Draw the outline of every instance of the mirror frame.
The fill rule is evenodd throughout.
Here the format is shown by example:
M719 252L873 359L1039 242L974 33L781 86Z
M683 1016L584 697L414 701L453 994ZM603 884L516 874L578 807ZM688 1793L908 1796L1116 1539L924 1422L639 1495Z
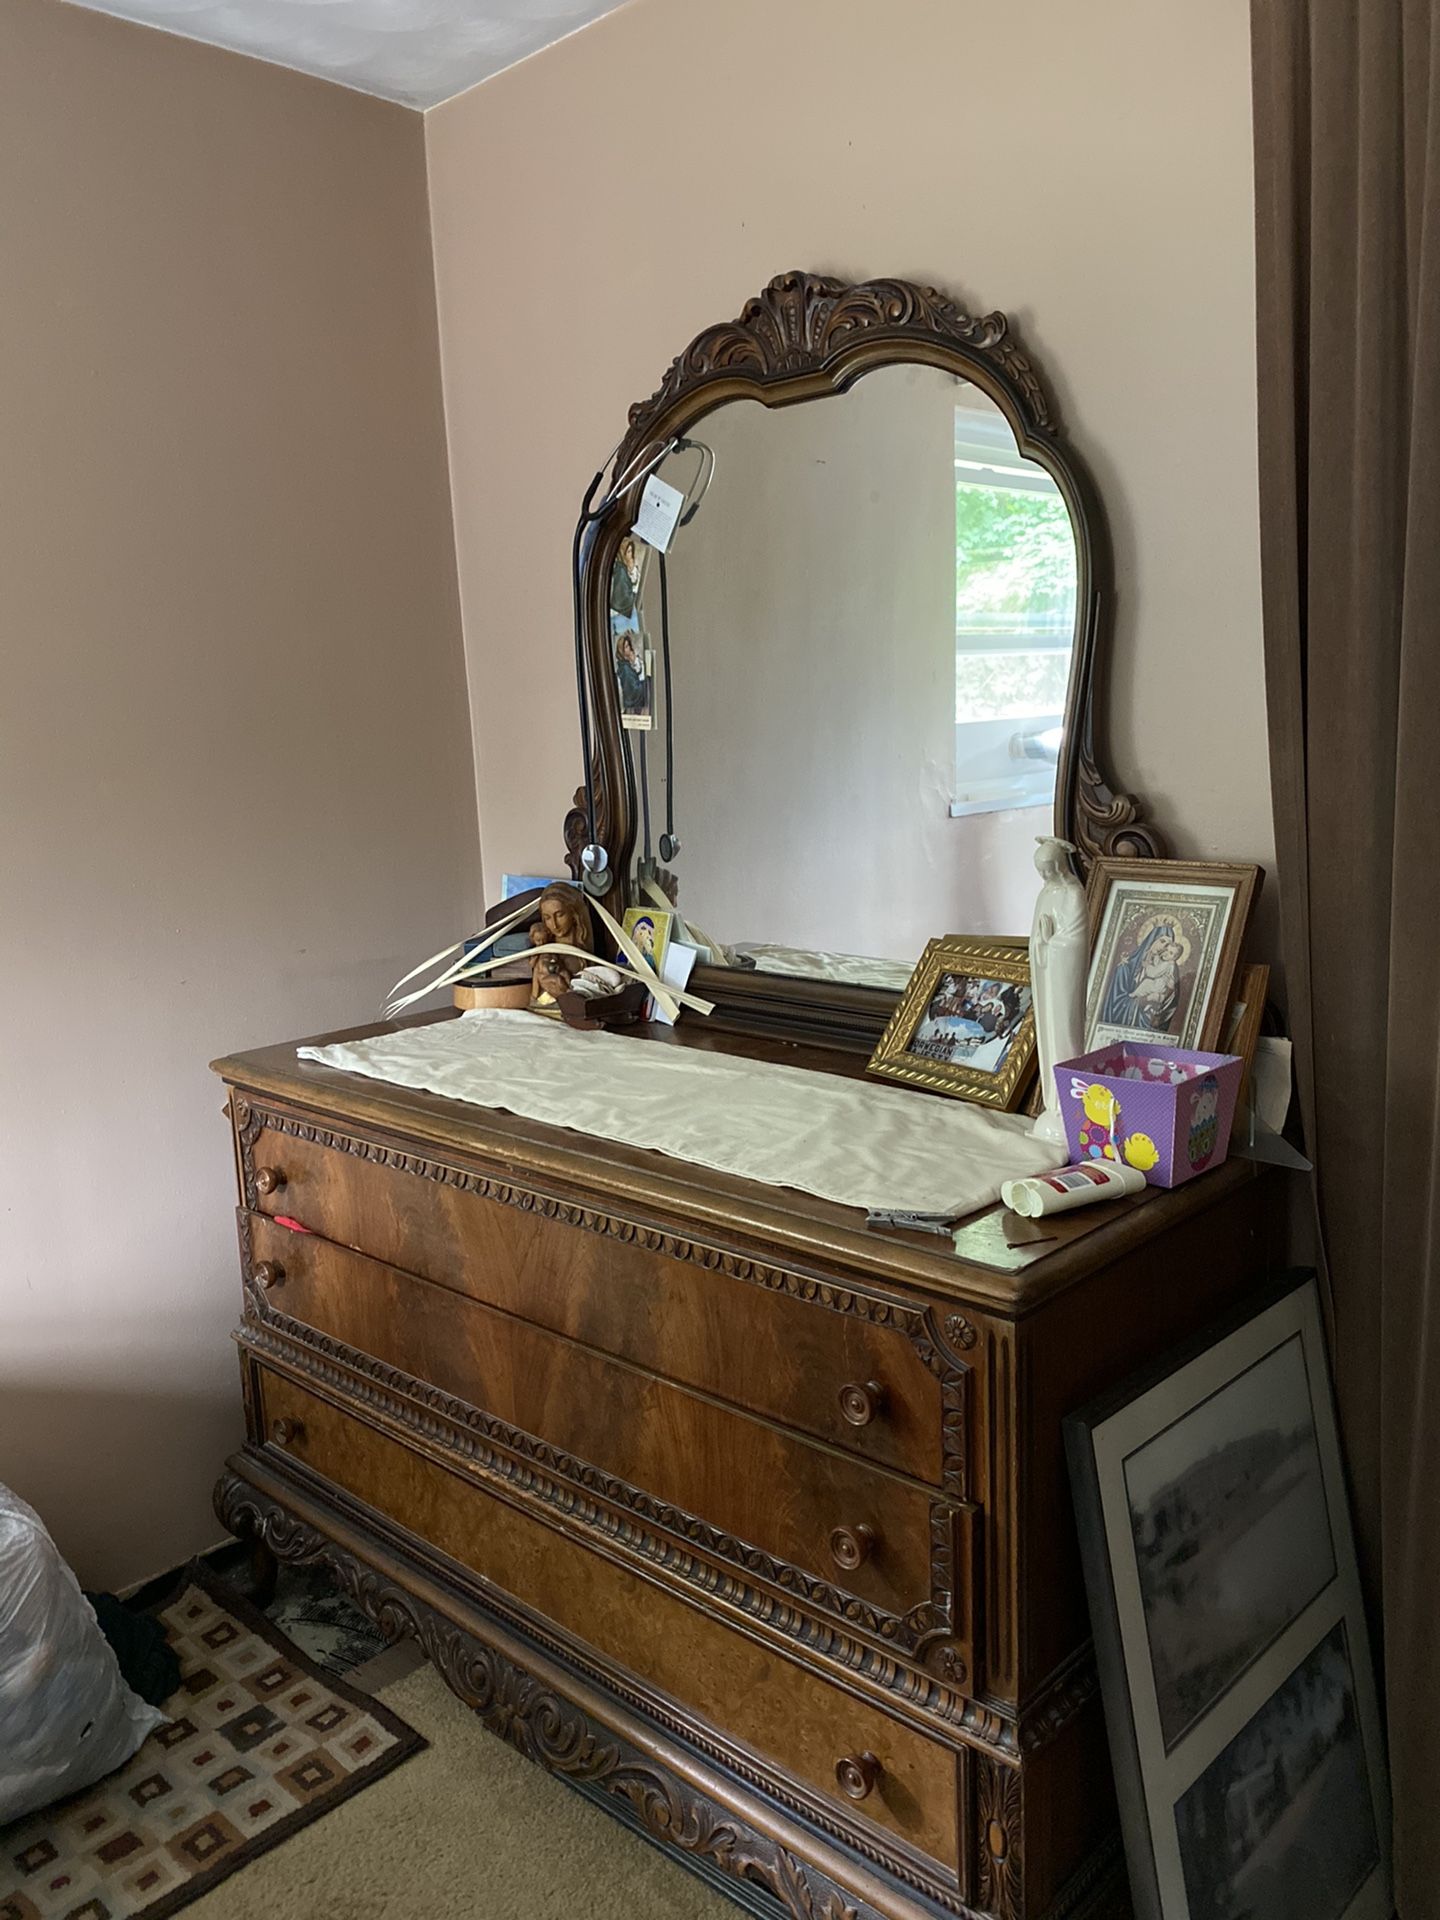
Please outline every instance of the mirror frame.
M1076 844L1082 878L1097 857L1163 857L1166 847L1134 797L1112 789L1103 772L1096 717L1113 622L1112 564L1106 524L1087 468L1063 437L1045 386L1002 312L971 317L938 290L896 278L853 283L796 270L778 276L731 322L704 329L674 362L653 396L633 406L608 484L675 435L689 433L714 409L741 398L775 408L843 393L868 371L889 364L930 365L970 380L1001 409L1023 454L1053 477L1069 510L1077 547L1076 633L1067 694L1065 736L1056 774L1053 830ZM630 904L630 870L637 830L635 782L610 659L609 591L612 564L635 515L637 479L595 524L581 574L581 636L592 715L592 761L597 837L609 856L610 888L600 896L617 919ZM713 966L695 969L692 989L715 1003L711 1026L869 1052L878 1041L900 995L888 990ZM567 867L577 881L589 833L583 784L564 823Z

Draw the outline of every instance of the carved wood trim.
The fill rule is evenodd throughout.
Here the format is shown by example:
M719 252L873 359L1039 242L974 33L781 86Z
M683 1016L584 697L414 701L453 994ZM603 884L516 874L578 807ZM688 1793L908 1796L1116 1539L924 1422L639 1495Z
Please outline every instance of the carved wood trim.
M951 1345L974 1346L976 1330L958 1311L945 1315L943 1334L933 1315L627 1220L254 1104L236 1103L244 1206L238 1216L241 1258L251 1320L263 1327L283 1327L285 1337L312 1356L305 1365L316 1376L328 1364L366 1382L370 1395L398 1393L445 1421L464 1451L476 1448L475 1422L487 1423L485 1434L525 1462L536 1463L761 1578L924 1662L955 1687L974 1688L977 1662L971 1630L956 1635L955 1511L943 1502L931 1502L931 1600L901 1616L890 1614L722 1533L458 1401L283 1316L251 1282L247 1212L260 1210L255 1183L255 1143L265 1130L338 1151L675 1258L906 1334L942 1386L942 1491L949 1501L966 1501L969 1366ZM621 1542L628 1550L656 1555L664 1544L631 1524ZM694 1582L718 1575L693 1559L680 1572ZM417 1424L398 1402L386 1409L403 1422ZM600 1509L591 1518L570 1507L571 1516L598 1526ZM537 1481L530 1494L559 1504ZM753 1607L759 1597L744 1589L744 1603ZM606 1515L619 1535L619 1517Z
M1020 1769L979 1755L975 1764L977 1849L980 1906L999 1920L1019 1920L1022 1913L1022 1873L1024 1842L1022 1787Z
M1141 801L1133 795L1113 792L1097 766L1093 738L1093 705L1100 689L1102 664L1098 659L1093 670L1090 708L1086 711L1084 731L1076 751L1074 801L1071 838L1078 848L1078 867L1085 876L1096 859L1105 858L1165 858L1167 844L1157 828L1143 819Z
M225 1474L214 1491L217 1516L232 1533L259 1538L280 1560L319 1564L351 1600L392 1639L414 1638L451 1690L494 1732L533 1762L603 1798L617 1802L654 1843L769 1893L790 1920L884 1920L876 1908L854 1899L819 1870L745 1822L621 1736L595 1723L576 1703L543 1684L496 1647L463 1630L404 1588L361 1562L232 1473Z
M401 1583L410 1575L410 1543L388 1540L384 1522L374 1537L382 1559L395 1565L395 1578L379 1572L235 1471L233 1462L215 1487L214 1506L222 1525L238 1537L251 1537L286 1562L316 1564L391 1638L414 1638L454 1692L529 1759L587 1788L599 1783L583 1771L611 1751L714 1809L710 1796L592 1718L559 1688L545 1685L506 1652L451 1621ZM974 1750L962 1754L962 1792L972 1844L961 1898L907 1852L898 1852L836 1818L707 1737L704 1729L584 1655L495 1593L482 1603L466 1591L465 1606L534 1644L563 1671L574 1671L608 1698L701 1752L710 1762L892 1875L940 1913L967 1920L1018 1916L1022 1774L1012 1762ZM1117 1835L1110 1836L1085 1862L1047 1913L1046 1920L1129 1920ZM804 1906L833 1892L850 1902L829 1874L787 1848L791 1860L783 1875L790 1894L776 1894L773 1882L756 1879L794 1920L885 1920L870 1905ZM677 1837L693 1830L670 1801L660 1800L658 1827L641 1822L650 1838L687 1852ZM323 1492L347 1527L368 1537L372 1523L367 1511L327 1486ZM763 1847L780 1844L743 1822L743 1831ZM997 1855L989 1829L993 1819L1004 1836ZM808 1887L793 1880L795 1868Z
M931 1501L931 1600L901 1616L892 1614L760 1550L524 1432L278 1312L251 1278L246 1250L247 1317L236 1337L242 1348L290 1373L382 1415L528 1503L537 1504L709 1595L848 1665L863 1666L866 1651L842 1632L798 1611L795 1602L929 1665L956 1689L971 1678L952 1654L956 1508L942 1500ZM689 1547L727 1564L734 1574L695 1556ZM768 1595L748 1583L760 1579L777 1592Z
M1032 433L1055 430L1053 409L1032 363L1020 349L1002 312L973 318L934 288L895 278L852 284L839 279L796 270L779 275L745 305L737 320L704 329L672 364L654 395L630 408L629 429L615 460L614 477L675 428L671 417L678 405L717 383L771 384L825 376L837 387L858 369L913 357L915 348L926 341L945 348L1001 381L1011 405Z
M623 1532L621 1518L566 1497L566 1488L548 1504L570 1523L587 1524L599 1538L625 1548L650 1565L679 1576L690 1588L737 1610L812 1655L827 1659L930 1721L948 1726L976 1743L1013 1757L1021 1748L1021 1730L1013 1715L962 1694L960 1681L949 1678L947 1654L955 1643L943 1633L918 1644L916 1657L925 1660L923 1669L852 1637L825 1620L798 1613L792 1593L788 1599L751 1586L684 1553L671 1542ZM449 1436L433 1433L406 1413L405 1406L366 1381L354 1355L343 1368L305 1355L304 1328L289 1322L284 1331L250 1321L235 1336L244 1353L322 1394L363 1407L443 1447ZM539 1475L504 1479L513 1496L531 1494L543 1484ZM452 1447L469 1465L486 1468L475 1452ZM936 1512L954 1512L936 1503Z
M406 1374L284 1316L251 1283L247 1323L236 1336L241 1345L284 1370L329 1388L354 1405L370 1408L528 1502L540 1505L665 1571L802 1639L814 1628L795 1609L796 1601L902 1652L915 1653L949 1630L951 1556L947 1547L933 1540L933 1599L903 1615L891 1614L729 1534ZM782 1598L767 1597L687 1551L689 1546L777 1589ZM932 1502L932 1541L953 1511L945 1502Z
M252 1211L262 1212L255 1186L254 1144L262 1130L270 1131L440 1184L565 1225L594 1233L835 1312L853 1315L876 1327L893 1328L914 1337L924 1318L920 1311L840 1282L821 1279L576 1202L563 1200L528 1187L457 1167L447 1162L276 1110L239 1102L237 1116L244 1203Z
M1014 1565L1014 1527L1019 1495L1013 1440L1018 1420L1015 1340L1010 1330L994 1327L986 1340L985 1441L988 1458L987 1550L985 1556L985 1614L987 1626L987 1677L992 1687L1014 1690L1018 1666L1018 1609L1011 1587Z
M1089 472L1064 437L1041 376L1003 313L972 316L935 288L895 278L855 283L796 269L776 276L734 320L703 329L669 367L655 393L632 407L611 484L671 435L689 432L714 408L743 396L771 407L839 393L876 365L911 362L939 366L971 380L998 405L1011 425L1020 452L1049 471L1065 499L1077 538L1077 624L1066 735L1056 779L1055 830L1076 842L1082 874L1099 854L1163 854L1163 842L1134 797L1113 791L1104 774L1097 716L1113 616L1112 562L1104 516ZM586 558L581 607L594 722L592 765L599 837L609 852L613 882L606 904L617 914L629 903L628 872L636 834L634 775L609 658L608 583L618 543L633 519L634 499L628 489L598 525ZM715 1002L720 1023L746 1030L795 1033L850 1048L873 1046L894 1006L891 994L877 1010L874 991L803 980L744 981L728 969L696 968L697 989ZM564 825L571 873L587 832L579 796Z
M1087 1642L1051 1675L1041 1692L1027 1703L1019 1721L1020 1751L1026 1755L1038 1751L1050 1743L1099 1696L1099 1679L1092 1642Z
M1089 1650L1021 1711L984 1697L988 1677L1006 1672L1013 1649L997 1641L1000 1561L994 1512L984 1516L989 1543L973 1574L985 1583L990 1644L956 1614L955 1525L968 1501L972 1472L968 1451L972 1367L982 1334L970 1317L956 1309L921 1311L569 1203L293 1116L236 1096L233 1108L248 1210L256 1211L254 1143L266 1129L636 1244L834 1312L856 1314L871 1324L903 1331L942 1386L942 1500L931 1503L931 1607L891 1616L833 1588L835 1602L825 1604L826 1583L773 1560L780 1597L736 1581L626 1523L634 1512L665 1528L661 1503L435 1389L285 1317L251 1281L246 1209L236 1211L248 1322L266 1337L245 1343L337 1392L359 1399L358 1382L398 1424L425 1431L411 1408L423 1407L447 1424L446 1436L473 1445L476 1422L489 1442L514 1454L508 1483L534 1497L545 1473L554 1474L554 1505L578 1486L622 1510L586 1524L698 1587L1000 1753L1011 1754L1048 1744L1083 1707L1097 1689ZM1005 1392L1013 1390L1013 1351L1001 1333L1002 1356L987 1337L987 1445L1004 1436ZM794 1595L923 1664L931 1678L822 1622L795 1613ZM664 1509L694 1527L688 1542L723 1557L726 1537L677 1509ZM735 1541L730 1562L768 1581L764 1555Z

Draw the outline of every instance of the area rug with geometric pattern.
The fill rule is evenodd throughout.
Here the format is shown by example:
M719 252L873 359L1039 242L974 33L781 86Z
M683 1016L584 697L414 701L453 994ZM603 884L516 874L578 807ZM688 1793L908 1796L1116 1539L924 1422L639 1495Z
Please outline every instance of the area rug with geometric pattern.
M149 1737L127 1766L77 1796L0 1830L0 1920L165 1920L264 1851L278 1844L425 1747L426 1741L385 1706L318 1667L237 1594L197 1562L187 1569L177 1596L155 1609L181 1662L182 1686L163 1709L175 1717Z

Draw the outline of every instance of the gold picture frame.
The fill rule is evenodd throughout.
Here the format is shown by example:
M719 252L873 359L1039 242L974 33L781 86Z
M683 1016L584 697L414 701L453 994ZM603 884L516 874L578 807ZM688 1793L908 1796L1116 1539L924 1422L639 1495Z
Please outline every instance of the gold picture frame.
M1035 1031L1028 948L1012 941L945 935L929 942L869 1063L869 1072L1007 1112L1017 1107L1035 1062Z

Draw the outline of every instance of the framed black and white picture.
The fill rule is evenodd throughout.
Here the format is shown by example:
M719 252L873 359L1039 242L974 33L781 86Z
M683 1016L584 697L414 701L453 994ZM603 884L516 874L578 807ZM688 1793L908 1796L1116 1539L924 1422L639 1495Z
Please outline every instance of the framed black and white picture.
M1066 1440L1136 1920L1389 1920L1388 1793L1382 1738L1315 1280L1293 1277L1238 1326L1066 1421Z

